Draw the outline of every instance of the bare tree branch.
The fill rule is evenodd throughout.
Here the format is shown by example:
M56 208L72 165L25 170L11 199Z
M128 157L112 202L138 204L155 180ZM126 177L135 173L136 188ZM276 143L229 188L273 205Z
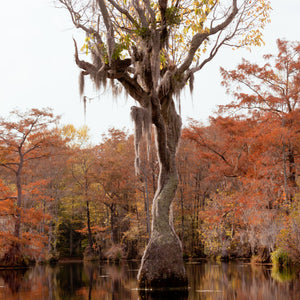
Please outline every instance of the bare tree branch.
M237 0L233 0L232 3L232 11L230 15L220 24L216 26L211 28L209 32L199 33L195 34L192 39L191 43L187 56L185 60L178 69L178 74L182 74L184 72L189 68L193 61L196 52L206 38L217 33L227 27L232 21L237 14L238 12L237 4Z
M135 24L136 22L135 20L126 9L122 8L118 3L113 0L108 0L119 12L125 15L132 24Z
M112 64L113 60L113 56L115 49L114 29L105 3L104 0L97 0L104 22L106 29L106 34L108 49L109 61L110 67Z

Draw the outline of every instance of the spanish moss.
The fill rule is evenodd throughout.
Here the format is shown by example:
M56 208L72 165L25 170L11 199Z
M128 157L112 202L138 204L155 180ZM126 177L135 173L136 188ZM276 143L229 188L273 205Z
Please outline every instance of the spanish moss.
M136 153L135 165L136 173L140 175L140 162L139 149L142 136L146 136L147 146L147 156L149 160L150 147L151 137L151 117L150 110L145 108L134 106L132 107L131 108L131 117L134 123L135 127L134 142L135 140L135 155Z

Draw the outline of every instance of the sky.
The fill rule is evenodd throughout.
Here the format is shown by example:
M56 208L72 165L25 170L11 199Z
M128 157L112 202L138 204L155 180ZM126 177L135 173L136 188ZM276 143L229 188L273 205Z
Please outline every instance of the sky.
M16 0L14 1L2 1L0 15L0 36L1 42L0 53L1 61L0 84L0 116L7 116L8 112L16 108L22 110L33 108L51 107L56 115L62 115L61 123L66 124L70 123L78 127L85 124L89 127L92 140L96 143L100 141L102 134L106 133L108 128L113 127L133 131L133 124L130 119L130 107L136 103L129 97L122 96L114 99L109 91L98 93L90 86L88 97L96 97L87 104L86 120L84 114L83 104L79 97L78 80L79 71L74 60L74 47L72 37L78 37L78 32L73 27L67 11L55 7L55 0ZM184 125L188 124L188 117L206 123L218 106L231 100L229 96L221 85L221 79L219 70L221 66L227 69L234 69L244 57L252 62L258 62L264 53L277 53L276 38L284 38L292 41L299 40L300 16L300 0L271 0L272 9L271 16L271 23L266 26L264 33L265 46L252 48L251 52L244 50L233 50L229 48L223 48L211 62L205 66L195 78L195 88L192 98L188 90L181 95L181 113Z

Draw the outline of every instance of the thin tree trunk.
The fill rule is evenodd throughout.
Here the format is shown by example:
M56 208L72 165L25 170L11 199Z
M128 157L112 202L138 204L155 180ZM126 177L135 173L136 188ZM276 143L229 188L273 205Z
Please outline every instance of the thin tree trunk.
M285 201L288 206L289 203L289 196L288 179L286 167L286 156L285 149L285 145L283 142L282 146L283 162L283 166L284 182L285 197Z
M16 175L17 187L17 209L16 216L15 229L14 236L18 238L20 237L21 216L21 212L22 194L21 177L21 172L18 171Z
M70 246L70 258L73 254L73 220L74 204L74 200L72 200L72 211L70 225L70 244L69 242Z
M295 188L297 186L296 181L296 171L295 156L294 152L292 148L291 144L289 144L288 149L288 153L287 157L289 164L289 170L288 181L289 185L291 188Z
M15 237L19 238L20 236L21 218L21 214L22 196L22 177L23 159L23 154L22 156L20 151L19 156L20 154L20 161L18 169L16 173L17 192L17 210L16 214L15 231L14 233Z
M110 212L110 220L111 226L112 238L112 242L113 244L117 244L119 243L119 239L118 228L116 220L117 218L116 213L116 209L115 204L111 204L110 206L109 204Z
M88 243L89 241L88 250L89 254L93 253L92 252L93 241L92 240L92 235L90 223L90 212L88 196L88 186L89 188L88 182L87 175L85 178L85 192L86 210L87 219L88 237Z
M69 246L70 247L69 252L71 258L73 254L73 231L72 233L73 229L72 223L72 219L71 217L70 227Z
M183 243L183 248L185 251L184 234L185 230L184 221L184 201L183 192L183 188L181 188L180 191L180 196L181 212L181 239Z
M9 249L5 254L1 260L2 265L13 266L17 266L26 265L26 263L21 252L20 246L21 224L21 216L22 194L22 186L21 181L22 167L23 159L21 156L21 161L19 165L18 169L15 174L16 174L17 192L17 199L16 218L14 231L15 241L12 242Z
M58 223L58 198L56 194L55 196L55 215L54 219L55 218L54 231L54 235L53 248L54 254L56 257L57 249L57 239Z
M89 247L91 251L92 249L93 244L92 239L92 235L90 223L90 215L89 202L87 199L86 203L86 207L87 219L88 235Z

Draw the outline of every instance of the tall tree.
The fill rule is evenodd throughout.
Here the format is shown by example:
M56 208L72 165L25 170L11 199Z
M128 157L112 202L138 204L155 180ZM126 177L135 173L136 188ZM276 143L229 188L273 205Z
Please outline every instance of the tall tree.
M139 170L139 141L144 132L150 141L149 133L151 125L155 125L157 150L160 166L160 171L156 193L154 197L151 236L143 257L138 277L140 287L187 286L187 279L183 262L181 243L174 230L172 222L169 218L170 206L174 198L178 183L178 178L175 158L181 131L181 119L176 111L174 99L189 81L192 91L194 74L214 58L221 46L248 46L261 44L261 29L268 20L269 0L234 0L182 1L176 0L142 1L134 0L130 1L108 0L87 1L59 0L68 10L75 26L87 34L86 41L82 49L91 54L92 63L80 59L75 41L75 61L81 70L80 81L80 91L83 92L85 75L90 75L97 88L111 79L113 92L118 90L118 84L124 87L127 93L139 103L139 107L133 106L131 113L135 124L136 166Z
M12 172L15 176L15 182L17 189L16 214L14 230L15 243L14 241L4 259L6 264L15 264L22 263L22 253L20 253L20 245L17 241L20 239L21 231L22 201L22 181L23 169L29 161L47 156L49 154L43 151L46 144L50 143L50 135L48 129L51 123L55 123L57 119L50 110L46 109L42 110L36 109L32 109L23 113L18 111L12 111L8 120L1 118L0 121L0 167L3 167Z
M93 196L92 197L91 187L94 180L94 173L92 168L94 164L95 160L95 156L92 149L77 149L77 154L71 162L71 171L75 186L72 191L80 198L81 198L83 203L84 203L85 209L86 226L88 239L88 245L85 250L85 259L90 259L94 256L93 245L93 240L91 226L91 213L90 209L91 203Z
M61 235L65 240L65 230L68 234L69 254L70 256L74 255L77 247L76 236L86 235L87 239L87 244L84 253L84 259L94 259L93 234L92 230L91 207L94 198L92 186L94 181L94 174L95 154L90 144L90 138L88 133L89 129L85 126L77 128L70 124L68 124L62 128L61 133L63 137L67 138L69 150L68 153L68 158L65 162L65 171L64 178L65 192L60 205L60 217ZM60 247L63 247L62 237L60 239Z
M125 146L129 141L127 134L123 131L111 128L106 136L103 136L103 143L98 146L97 154L98 158L97 166L98 172L96 181L100 184L102 192L102 202L107 208L110 214L111 238L112 244L119 244L121 240L121 221L125 212L130 212L136 204L135 197L136 187L136 183L133 177L134 175L134 169L132 163L130 166L130 162L134 156L132 147Z
M221 68L221 73L223 77L223 84L227 87L229 92L233 91L235 99L232 103L221 107L221 111L240 110L246 110L248 114L255 116L256 114L264 115L264 119L273 123L273 132L278 127L277 133L279 145L282 154L284 183L284 188L287 200L292 200L294 197L296 185L296 165L295 158L299 153L299 149L297 146L299 139L299 125L300 103L299 99L300 91L300 42L290 42L278 39L277 42L278 52L277 56L269 54L263 56L266 62L263 66L244 60L238 66L236 70L228 71Z

